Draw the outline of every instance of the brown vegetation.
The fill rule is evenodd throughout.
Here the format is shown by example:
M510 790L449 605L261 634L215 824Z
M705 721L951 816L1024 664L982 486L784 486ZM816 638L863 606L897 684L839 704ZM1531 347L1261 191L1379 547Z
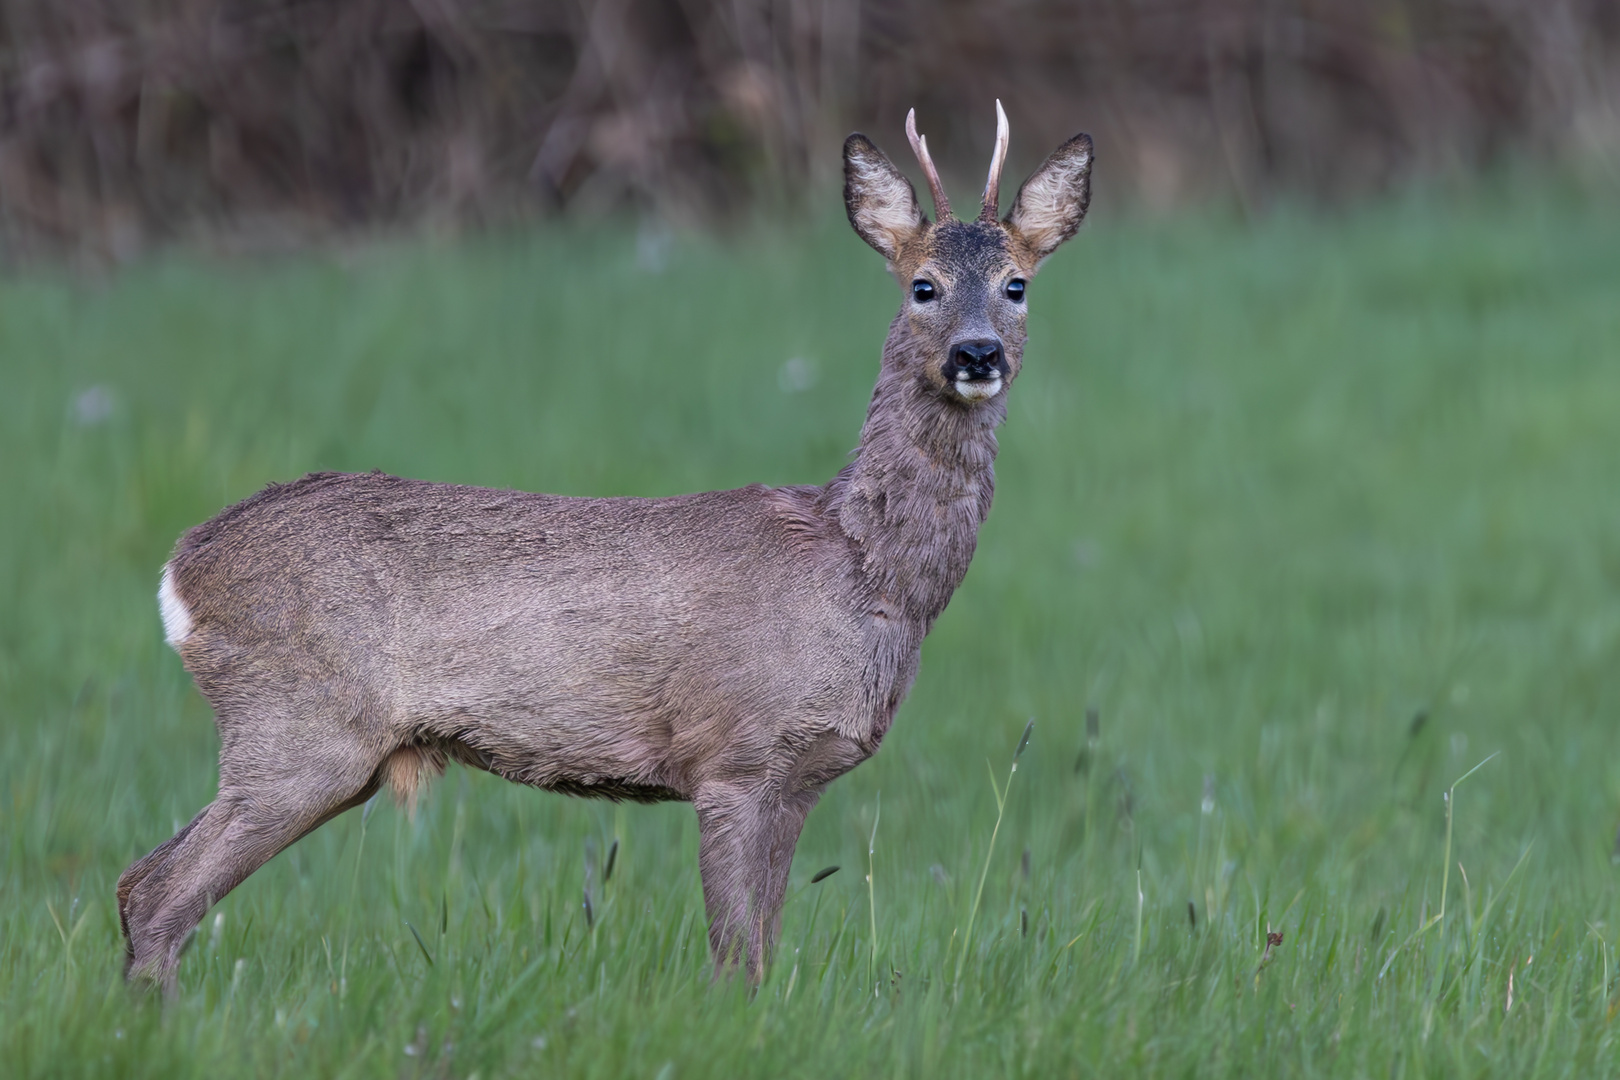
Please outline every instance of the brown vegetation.
M1015 120L1014 168L1031 167L1033 151L1083 129L1097 136L1105 186L1153 206L1227 190L1250 206L1285 188L1334 197L1367 191L1414 172L1477 166L1508 150L1613 154L1620 141L1620 6L1609 0L1078 0L886 0L578 0L0 0L0 235L13 250L45 240L116 253L205 227L271 222L276 232L397 219L469 220L546 209L633 204L664 217L712 219L762 199L775 202L835 176L840 138L855 127L893 141L907 108L916 105L948 180L978 169L997 96Z

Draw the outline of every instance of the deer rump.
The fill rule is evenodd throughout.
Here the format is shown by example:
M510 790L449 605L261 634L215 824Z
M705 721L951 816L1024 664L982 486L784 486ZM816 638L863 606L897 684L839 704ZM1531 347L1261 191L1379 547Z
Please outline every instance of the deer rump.
M309 756L334 757L349 777L365 772L368 793L386 782L402 802L413 803L421 783L453 759L520 783L571 794L646 801L690 799L701 785L788 767L806 748L831 741L846 745L800 781L822 786L872 752L887 720L875 706L893 696L875 676L898 665L876 663L882 637L863 617L843 538L822 534L806 505L820 490L748 488L659 499L562 497L331 472L269 488L184 534L166 571L191 625L176 647L213 708L222 740L252 773L286 770L289 783L304 775Z

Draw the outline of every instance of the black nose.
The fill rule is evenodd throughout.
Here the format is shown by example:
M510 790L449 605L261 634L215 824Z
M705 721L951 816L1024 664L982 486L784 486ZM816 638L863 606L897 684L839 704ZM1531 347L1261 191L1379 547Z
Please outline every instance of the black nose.
M1001 343L995 339L981 339L957 343L952 348L946 374L953 381L965 376L969 381L987 380L1003 376L1005 369Z

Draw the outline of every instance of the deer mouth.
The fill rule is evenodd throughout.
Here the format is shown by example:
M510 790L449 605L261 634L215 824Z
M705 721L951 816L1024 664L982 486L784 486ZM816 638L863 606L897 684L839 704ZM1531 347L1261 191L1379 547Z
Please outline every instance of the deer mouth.
M1003 386L1003 379L999 373L994 373L986 378L973 378L966 370L958 372L952 384L953 391L962 399L969 402L980 402L990 399L1000 392Z

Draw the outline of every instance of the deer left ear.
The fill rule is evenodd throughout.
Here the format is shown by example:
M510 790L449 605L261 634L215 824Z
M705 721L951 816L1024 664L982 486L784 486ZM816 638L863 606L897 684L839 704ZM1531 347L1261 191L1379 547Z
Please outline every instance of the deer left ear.
M1089 177L1093 156L1093 145L1089 134L1079 134L1062 145L1024 182L1005 221L1018 233L1039 262L1076 233L1087 211L1090 195Z
M849 219L856 232L891 263L896 262L903 244L926 225L911 184L873 143L863 135L857 133L849 136L845 144L845 202Z

